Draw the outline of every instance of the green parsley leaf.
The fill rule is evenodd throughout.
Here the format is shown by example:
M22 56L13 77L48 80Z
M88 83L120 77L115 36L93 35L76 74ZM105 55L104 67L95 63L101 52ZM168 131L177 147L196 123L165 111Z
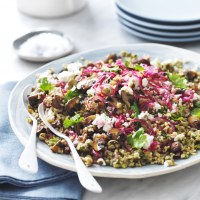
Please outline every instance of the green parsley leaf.
M102 71L109 72L116 72L121 71L121 68L119 66L107 67L105 64L101 69Z
M84 117L82 117L78 114L76 114L76 115L70 118L71 119L67 118L65 119L63 124L64 128L68 128L77 124L83 121Z
M144 71L144 67L139 64L135 64L133 65L131 61L132 60L127 60L127 58L124 62L125 66L128 68L133 69L139 71Z
M130 61L126 59L125 58L124 65L128 68L134 69L133 68L133 64L130 62L132 61Z
M173 83L176 88L185 89L187 86L187 80L186 79L182 77L178 74L173 73L172 75L172 73L168 73L168 76L171 82Z
M137 103L135 101L134 103L131 107L131 108L134 112L134 118L138 118L139 113L139 109Z
M175 121L179 121L183 119L183 112L185 108L186 107L182 106L179 108L179 112L176 114L173 113L171 116L171 119Z
M199 118L200 118L200 108L195 108L191 111L191 115L196 116Z
M140 71L144 71L144 67L138 64L135 64L134 67L135 70Z
M136 134L130 134L127 136L127 140L128 144L129 144L134 148L140 149L141 148L145 145L146 141L146 135L144 135L144 127L143 129L142 127L138 129L135 133Z
M53 136L55 137L50 138L48 142L48 145L53 146L58 142L60 138L58 137Z
M65 95L65 99L64 97L65 102L69 101L71 99L80 95L80 94L77 90L75 86L70 90L69 89Z
M47 77L45 77L40 80L41 85L40 83L40 89L46 92L47 92L54 89L54 86L49 82L48 81Z

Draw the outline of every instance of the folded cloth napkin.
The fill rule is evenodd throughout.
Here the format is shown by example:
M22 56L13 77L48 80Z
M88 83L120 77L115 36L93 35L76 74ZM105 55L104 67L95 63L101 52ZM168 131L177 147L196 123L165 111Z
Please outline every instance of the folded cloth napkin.
M19 168L18 163L19 158L24 148L19 142L12 130L9 123L7 108L7 105L10 93L16 83L10 82L0 86L0 93L1 97L0 104L0 200L19 199L39 199L48 200L52 199L61 200L77 200L81 199L84 190L80 184L76 173L61 169L48 164L38 158L39 170L37 174L31 174L26 172Z

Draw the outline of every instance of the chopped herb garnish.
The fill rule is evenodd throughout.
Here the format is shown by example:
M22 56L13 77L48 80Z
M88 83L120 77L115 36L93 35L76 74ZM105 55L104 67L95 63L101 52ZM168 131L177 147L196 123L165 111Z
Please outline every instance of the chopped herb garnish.
M138 129L135 133L136 134L130 134L127 136L127 140L128 144L129 144L134 148L140 149L141 148L145 145L146 141L146 139L147 139L145 134L144 133L144 127L143 129L142 127Z
M128 68L133 69L137 71L144 71L144 67L138 64L134 64L133 66L132 62L126 59L124 62L125 66Z
M65 99L64 97L65 102L66 102L75 97L78 97L80 94L76 88L75 85L70 91L69 89L65 95Z
M55 137L50 138L48 142L48 143L50 146L54 146L59 140L61 138L57 137L53 136Z
M200 108L194 108L191 112L192 117L193 116L198 116L196 117L200 118Z
M40 83L40 89L46 92L47 92L54 89L54 86L48 81L47 77L45 77L40 80L41 85Z
M144 67L138 64L135 64L134 67L135 70L140 71L144 71Z
M176 88L185 89L187 86L187 80L186 79L182 77L178 74L173 73L172 75L172 73L168 73L168 76L171 82L173 83Z
M132 106L131 107L131 108L134 112L134 118L138 118L139 113L139 109L137 103L135 101Z
M65 119L63 124L64 128L68 128L77 124L83 121L84 117L82 117L78 114L76 114L76 115L70 118L71 119L67 118Z
M109 72L116 72L121 71L121 68L119 66L107 67L105 64L101 69L102 71Z
M180 106L179 111L176 115L174 112L171 116L171 119L175 121L179 121L183 119L183 112L185 107L184 106Z

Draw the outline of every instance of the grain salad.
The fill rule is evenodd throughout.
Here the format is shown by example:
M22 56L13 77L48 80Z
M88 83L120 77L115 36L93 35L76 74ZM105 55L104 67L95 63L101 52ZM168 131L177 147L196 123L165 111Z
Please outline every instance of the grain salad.
M183 63L179 60L168 60L163 62L147 57L140 57L133 53L123 52L117 54L110 54L103 60L92 62L87 61L65 64L59 73L56 73L51 69L37 75L35 84L30 95L28 95L29 106L28 111L37 118L38 122L37 133L39 139L48 145L53 152L63 154L70 154L70 149L66 141L54 135L44 124L39 117L37 111L39 104L43 102L47 115L47 120L52 126L65 135L69 136L86 166L90 166L94 164L110 166L117 168L123 168L139 166L143 166L149 164L161 164L165 166L174 166L176 159L185 159L196 153L200 146L200 73L198 72L183 68Z

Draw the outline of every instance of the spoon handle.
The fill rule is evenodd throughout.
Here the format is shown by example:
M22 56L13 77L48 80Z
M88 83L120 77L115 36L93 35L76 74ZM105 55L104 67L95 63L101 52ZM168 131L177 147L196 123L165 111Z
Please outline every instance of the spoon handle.
M22 153L19 159L19 161L18 163L20 167L21 168L26 171L29 172L33 173L37 173L38 169L38 164L36 152L36 134L37 122L33 117L33 124L30 136L28 141L23 152Z
M83 187L84 187L88 190L93 192L100 193L102 192L102 188L101 187L88 170L87 168L81 159L77 151L69 137L66 136L61 133L52 127L48 121L47 120L45 116L44 110L43 103L41 103L38 108L38 112L40 117L46 126L56 135L60 137L65 139L68 143L69 146L71 150L72 156L73 156L79 180Z
M71 150L72 155L74 159L78 176L80 181L82 185L83 186L88 190L92 192L100 193L102 192L102 188L101 187L88 170L81 159L71 140L67 137L64 137L64 138L68 143L69 146Z

